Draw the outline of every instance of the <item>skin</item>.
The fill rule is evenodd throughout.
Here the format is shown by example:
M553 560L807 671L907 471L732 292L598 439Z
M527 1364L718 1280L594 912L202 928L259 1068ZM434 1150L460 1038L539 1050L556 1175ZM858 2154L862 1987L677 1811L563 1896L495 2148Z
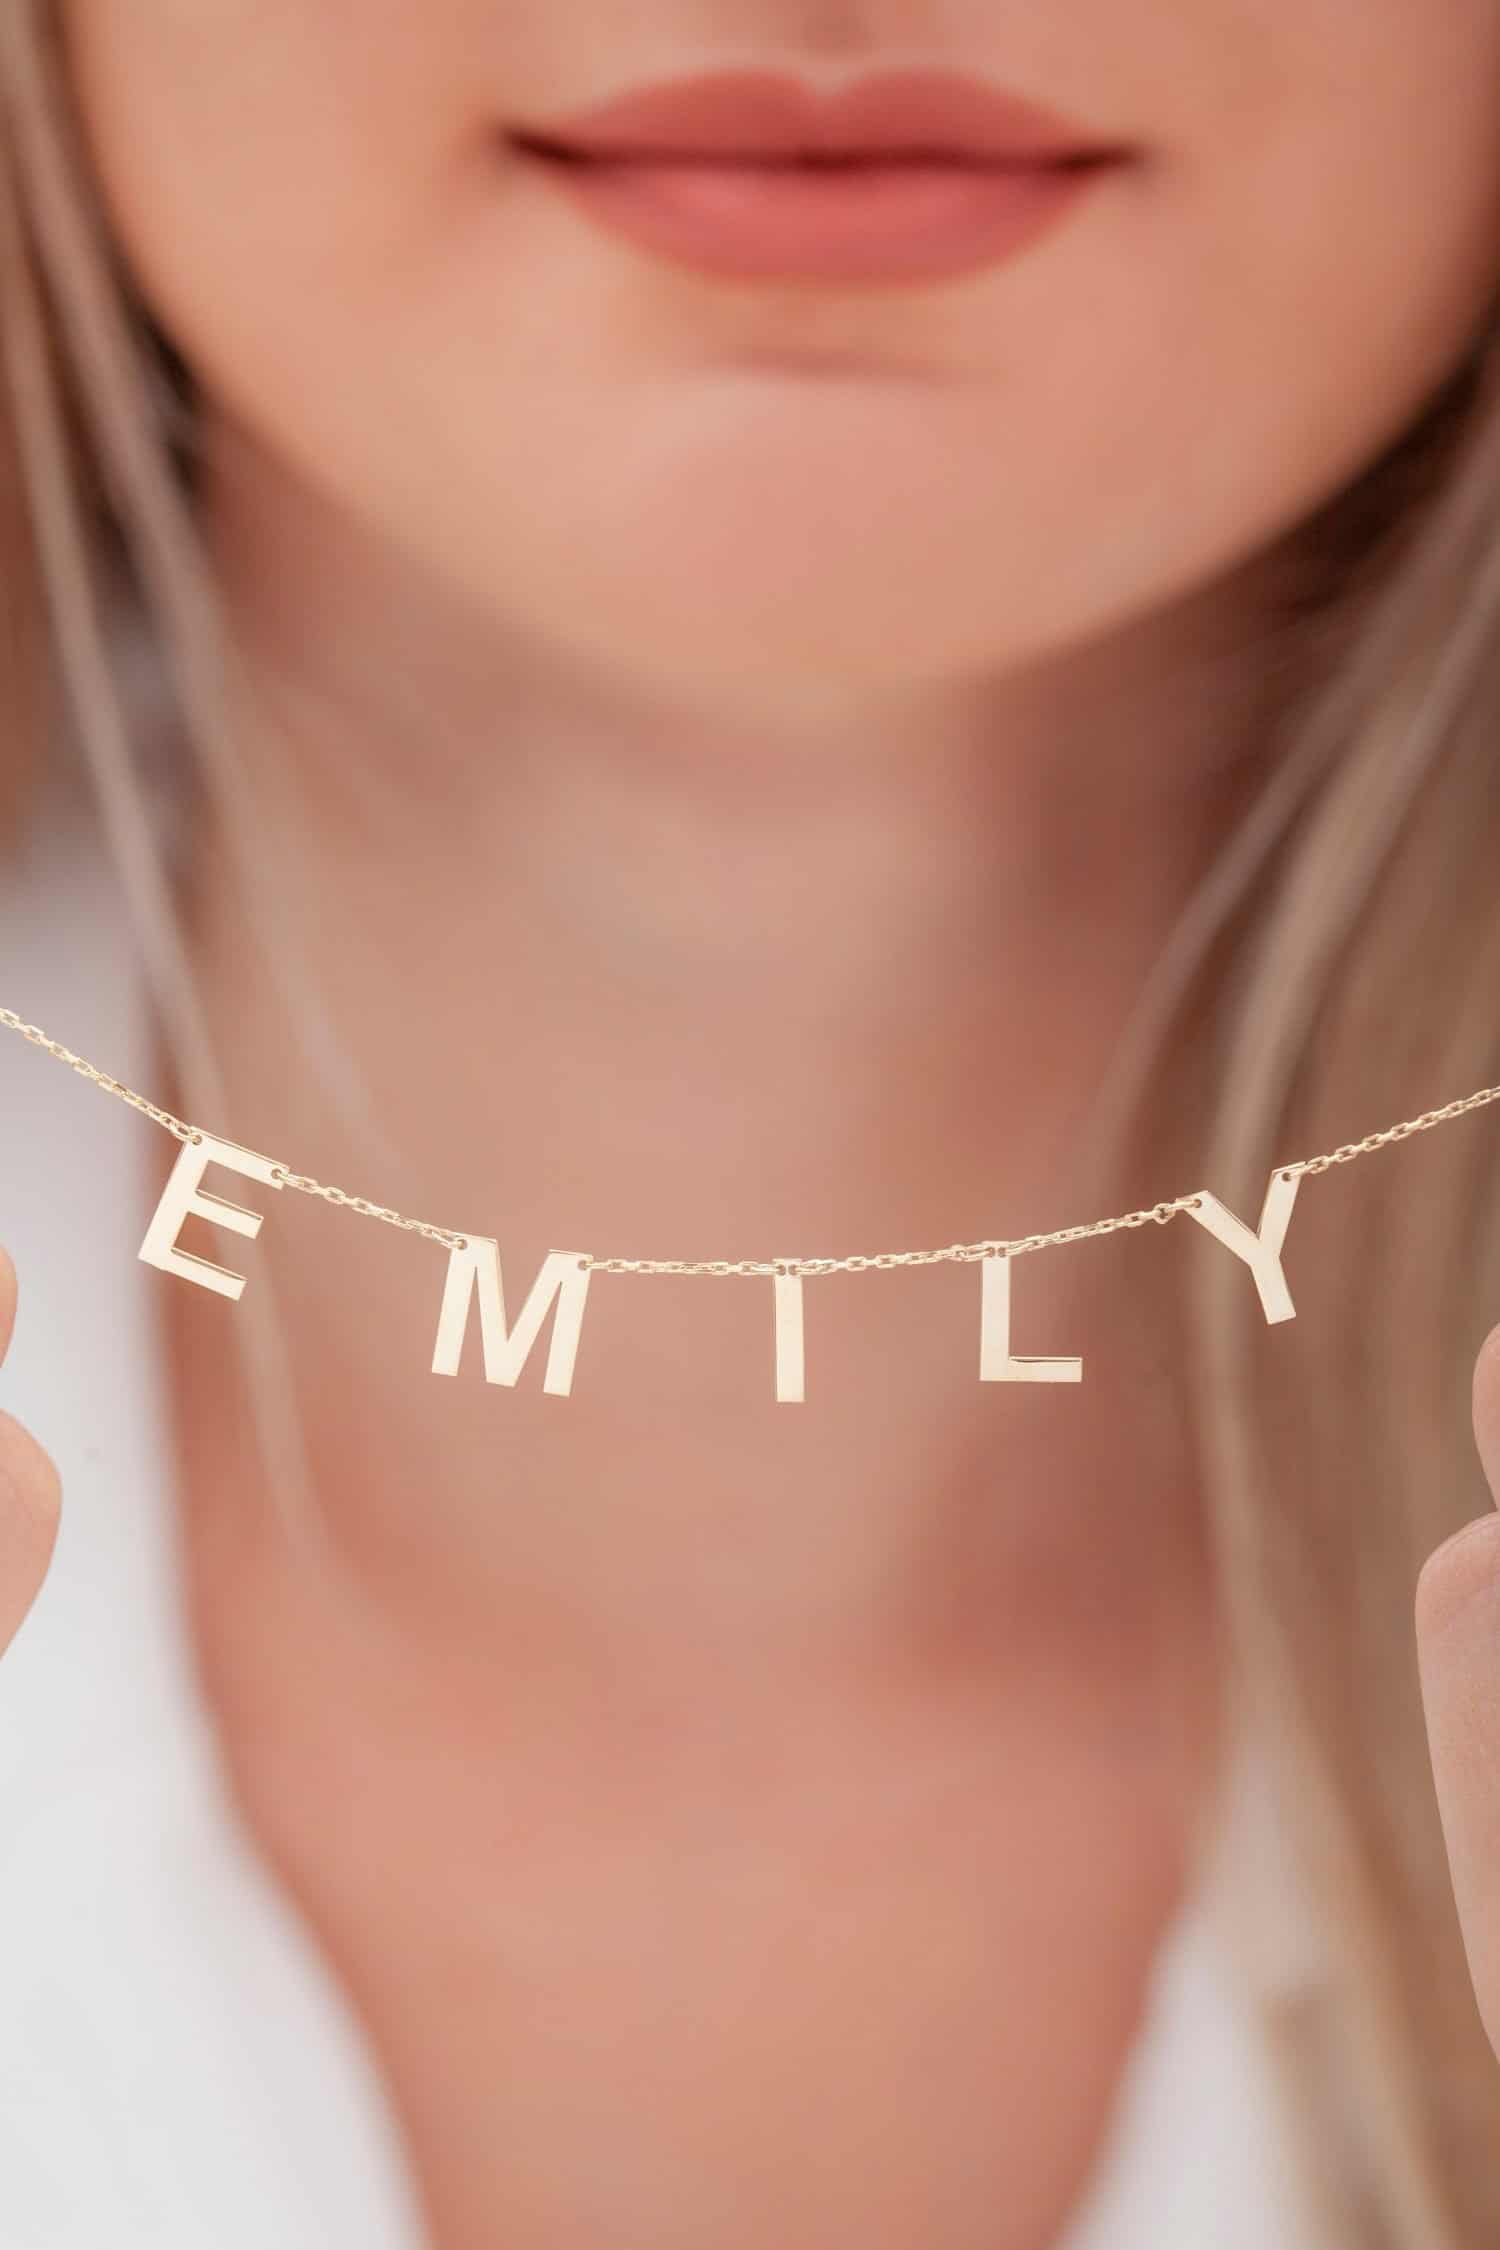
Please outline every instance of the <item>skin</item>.
M1124 1207L1190 1183L1113 1177L1084 1132L1114 1039L1178 908L1252 783L1277 543L1405 424L1466 345L1500 273L1500 8L1472 0L1079 0L1067 9L925 8L901 57L847 12L723 1L68 0L61 17L101 189L139 283L203 382L203 521L245 664L237 712L295 982L281 989L255 935L243 831L201 813L183 903L237 1139L385 1201L492 1232L525 1275L550 1245L702 1257L936 1243ZM404 1237L277 1205L252 1255L285 1320L318 1490L358 1607L294 1564L255 1474L225 1301L164 1286L193 1634L250 1826L335 1963L384 2068L443 2250L617 2244L1046 2250L1081 2191L1218 1758L1214 1600L1145 1243L1027 1263L1016 1348L1082 1352L1083 1386L979 1386L967 1268L870 1275L810 1296L808 1403L772 1403L766 1307L750 1285L597 1280L572 1400L430 1378L433 1318ZM572 108L622 82L724 60L851 67L909 56L982 68L1142 152L1026 258L925 291L711 283L601 236L495 147L496 124ZM1436 1728L1453 1825L1486 1867L1482 1729ZM1482 1636L1439 1629L1424 1644L1435 1709L1484 1693ZM56 1512L46 1459L9 1423L2 1436L22 1523ZM46 1560L34 1532L9 1580L18 1617ZM368 1096L319 1066L321 1011Z
M0 1413L0 1648L8 1646L40 1589L54 1548L61 1504L61 1483L52 1459L13 1414ZM18 1293L15 1266L8 1253L0 1249L0 1364L8 1350L14 1330Z

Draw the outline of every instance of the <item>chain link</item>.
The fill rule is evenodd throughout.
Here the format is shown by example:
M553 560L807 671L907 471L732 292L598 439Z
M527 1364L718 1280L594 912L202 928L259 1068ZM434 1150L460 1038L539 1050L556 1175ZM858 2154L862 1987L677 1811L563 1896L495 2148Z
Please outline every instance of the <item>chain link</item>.
M759 1260L665 1260L600 1258L584 1252L579 1261L586 1270L622 1274L742 1276L816 1276L953 1262L975 1262L991 1256L1011 1256L1156 1223L1166 1225L1180 1212L1201 1207L1203 1195L1192 1194L1103 1220L1009 1240L994 1239L934 1249L842 1257L783 1257ZM1491 1086L1319 1156L1275 1168L1282 1179L1315 1174L1500 1100L1500 1086ZM153 1120L185 1143L201 1144L204 1134L97 1068L9 1009L0 1008L0 1025L14 1031ZM394 1210L288 1170L278 1162L271 1172L276 1183L416 1234L456 1251L469 1247L470 1236L404 1216Z
M277 1163L272 1169L272 1176L280 1187L293 1189L379 1220L401 1230L415 1233L453 1249L467 1248L469 1238L427 1223L406 1217L391 1209L304 1176L291 1173Z
M1489 1087L1424 1113L1420 1116L1347 1144L1327 1154L1309 1160L1299 1166L1286 1168L1288 1177L1293 1170L1319 1174L1334 1165L1347 1162L1358 1156L1487 1105L1500 1097L1500 1087Z
M41 1047L79 1073L150 1117L185 1143L199 1138L195 1129L131 1090L120 1081L105 1074L33 1025L27 1023L11 1010L0 1008L0 1024L18 1032L30 1042Z

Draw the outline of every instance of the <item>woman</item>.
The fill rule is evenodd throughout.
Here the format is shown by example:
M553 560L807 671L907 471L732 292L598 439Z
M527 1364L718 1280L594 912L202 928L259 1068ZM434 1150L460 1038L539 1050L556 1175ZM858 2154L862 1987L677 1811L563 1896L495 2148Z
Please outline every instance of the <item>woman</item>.
M1067 8L403 0L13 0L5 15L12 883L1 997L179 1120L445 1230L475 1227L529 1280L558 1243L605 1259L735 1261L1022 1237L1210 1189L1250 1215L1274 1164L1334 1150L1497 1079L1494 716L1500 681L1500 11L1491 0L1074 0ZM1013 1350L1081 1360L1083 1381L974 1381L975 1276L959 1261L805 1279L805 1392L768 1380L766 1281L599 1275L566 1403L531 1363L497 1391L472 1342L453 1382L430 1381L441 1251L220 1172L210 1185L266 1217L254 1247L189 1214L180 1250L248 1277L241 1303L133 1257L180 1149L7 1043L8 1626L34 1597L64 1493L58 1566L5 1660L8 2242L582 2244L1123 2250L1127 2242L1488 2245L1500 2216L1493 1742L1495 1533L1433 1551L1486 1504L1466 1395L1499 1297L1488 1114L1304 1180L1285 1256L1297 1320L1268 1322L1242 1265L1191 1224L1133 1226L1020 1262ZM1238 1894L1238 1989L1281 2096L1263 2139L1179 2020L1177 2093L1111 2145L1159 1969L1202 1900ZM152 1501L169 1513L181 1587L138 1573ZM214 1763L244 1857L204 1826ZM62 799L86 775L107 861ZM136 1044L129 957L150 981L150 1041ZM1500 1445L1493 1376L1476 1382L1480 1444ZM160 1458L131 1419L161 1376Z

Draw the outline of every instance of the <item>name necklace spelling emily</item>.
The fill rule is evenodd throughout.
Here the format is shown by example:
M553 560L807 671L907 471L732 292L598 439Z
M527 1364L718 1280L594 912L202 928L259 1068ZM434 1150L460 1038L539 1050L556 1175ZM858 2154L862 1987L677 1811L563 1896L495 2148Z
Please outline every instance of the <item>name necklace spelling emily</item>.
M285 1165L179 1120L2 1007L0 1025L13 1030L162 1125L183 1144L137 1255L158 1269L238 1301L247 1278L177 1245L180 1226L191 1213L253 1240L265 1216L203 1189L202 1174L211 1163L277 1189L294 1188L440 1243L450 1251L431 1369L435 1374L456 1376L476 1295L486 1381L514 1387L555 1305L543 1390L559 1397L571 1392L589 1280L593 1272L766 1276L773 1282L775 1397L786 1404L805 1400L803 1281L808 1276L946 1262L980 1263L982 1271L979 1377L983 1381L1078 1382L1083 1376L1079 1357L1018 1357L1011 1352L1011 1276L1013 1260L1026 1252L1188 1215L1248 1267L1268 1324L1296 1317L1281 1257L1301 1179L1500 1099L1500 1086L1488 1087L1321 1156L1275 1168L1254 1230L1206 1189L1121 1216L1016 1239L985 1241L932 1250L829 1258L791 1256L739 1261L636 1260L549 1251L512 1328L507 1322L500 1254L494 1239L435 1227L290 1171Z

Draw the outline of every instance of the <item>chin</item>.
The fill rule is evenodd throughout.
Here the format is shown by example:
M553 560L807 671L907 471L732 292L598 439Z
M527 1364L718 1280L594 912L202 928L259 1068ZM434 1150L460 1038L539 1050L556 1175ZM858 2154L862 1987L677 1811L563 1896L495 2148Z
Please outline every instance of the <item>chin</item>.
M853 567L823 581L784 565L756 571L739 556L734 568L677 574L655 564L632 581L596 585L568 620L567 637L618 668L665 684L739 680L751 689L823 681L887 690L1015 664L1027 654L1028 619L1007 611L1004 588L959 585L947 599L942 584L913 585L905 572Z
M804 491L771 503L763 492L741 511L694 507L680 490L665 505L628 510L623 520L594 518L589 537L563 538L539 521L508 569L486 573L491 591L503 580L517 616L545 639L591 651L611 666L664 680L828 676L873 686L930 681L1021 661L1035 648L1087 627L1073 615L1078 589L1059 574L1042 578L1001 528L988 548L944 536L944 526L910 514L882 524L860 509L849 522Z

